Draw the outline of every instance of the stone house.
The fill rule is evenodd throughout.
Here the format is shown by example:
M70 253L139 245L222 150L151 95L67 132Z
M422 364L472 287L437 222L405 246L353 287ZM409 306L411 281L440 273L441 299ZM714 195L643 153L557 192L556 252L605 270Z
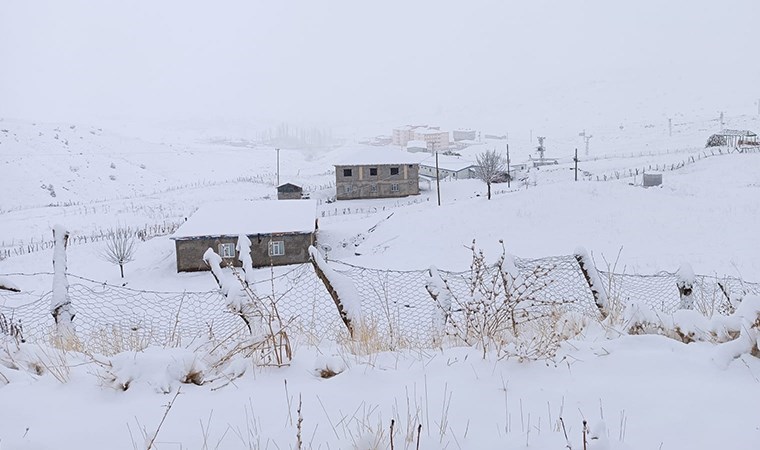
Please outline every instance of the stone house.
M372 151L360 149L340 163L335 165L336 187L336 200L378 198L401 197L419 194L419 165L414 157L406 152L385 148Z
M315 243L317 225L315 200L300 200L284 201L264 200L262 201L230 201L203 205L177 229L171 237L175 242L175 248L177 272L200 271L210 270L203 260L203 255L209 247L223 258L223 266L229 264L240 268L239 254L236 250L238 238L243 233L251 240L251 255L254 267L261 267L309 262L308 248Z

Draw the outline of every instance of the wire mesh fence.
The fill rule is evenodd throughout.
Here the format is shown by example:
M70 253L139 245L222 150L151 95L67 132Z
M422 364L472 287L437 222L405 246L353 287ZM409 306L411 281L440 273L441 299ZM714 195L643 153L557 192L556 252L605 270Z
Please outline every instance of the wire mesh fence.
M76 313L74 321L79 339L104 353L115 352L123 348L141 348L150 345L185 345L198 339L224 338L245 332L245 323L226 308L226 301L219 291L171 292L139 290L105 284L70 274L69 296ZM441 315L440 308L427 291L428 270L401 271L367 268L331 260L332 267L352 280L361 298L361 317L392 342L425 344L437 333ZM310 264L292 265L284 272L273 272L254 283L257 295L271 298L292 334L318 340L335 340L347 334L332 298ZM535 259L516 259L515 264L522 275L540 274L541 287L535 295L538 299L584 315L598 317L599 313L593 294L574 255ZM50 274L8 274L3 276L11 280L33 277L37 290L20 292L0 291L0 312L7 322L19 327L26 342L46 342L53 336L54 322L50 311L52 278ZM663 272L653 275L635 275L599 271L605 290L611 301L646 305L655 310L671 313L683 306L675 274ZM730 277L696 276L692 288L694 308L706 314L731 312L733 299L749 294L760 295L760 283L751 283ZM456 297L465 298L472 293L472 273L439 271Z

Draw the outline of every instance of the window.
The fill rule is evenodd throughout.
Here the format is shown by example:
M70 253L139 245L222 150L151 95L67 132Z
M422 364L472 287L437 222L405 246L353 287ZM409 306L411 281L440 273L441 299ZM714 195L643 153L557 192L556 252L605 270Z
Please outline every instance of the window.
M374 184L370 186L370 189L371 193L376 193L377 191L377 185L374 185Z
M343 176L346 177L352 177L352 169L343 169Z
M399 192L399 185L395 183L393 184L391 184L391 192Z
M281 256L285 255L285 252L284 241L270 241L269 246L269 256Z
M352 187L351 185L347 185L344 187L344 191L346 194L350 194L352 191Z
M377 176L377 168L370 168L369 171L370 176Z
M222 258L234 258L235 256L235 248L234 244L230 243L221 243L223 244L219 244L219 253Z
M399 168L397 167L391 167L390 170L390 175L398 175L399 173Z

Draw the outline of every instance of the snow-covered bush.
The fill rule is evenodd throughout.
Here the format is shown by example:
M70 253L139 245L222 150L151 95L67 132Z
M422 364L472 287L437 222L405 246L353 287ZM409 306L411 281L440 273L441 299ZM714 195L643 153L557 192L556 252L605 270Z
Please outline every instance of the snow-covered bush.
M725 364L744 354L760 357L758 342L760 335L760 296L746 296L737 307L735 312L729 315L714 314L711 318L693 310L680 310L671 315L655 311L645 306L628 305L623 315L623 332L629 334L659 334L685 343L698 342L708 342L718 344L716 359Z
M686 263L682 263L679 268L676 274L677 280L676 284L679 290L680 302L679 309L694 309L695 304L693 296L693 290L696 279L694 272L690 264Z
M720 135L714 134L709 137L705 146L706 148L713 147L727 146L727 141L725 135Z
M481 348L484 358L489 351L496 351L500 357L517 356L521 358L540 359L554 356L566 331L562 329L565 302L557 302L543 298L540 294L547 285L552 267L538 267L524 275L520 273L512 256L506 253L502 242L502 252L494 265L488 264L483 252L477 248L474 240L471 247L472 259L469 275L465 279L467 291L459 294L453 290L448 280L442 278L439 272L433 268L428 272L427 291L440 310L441 334L457 341Z

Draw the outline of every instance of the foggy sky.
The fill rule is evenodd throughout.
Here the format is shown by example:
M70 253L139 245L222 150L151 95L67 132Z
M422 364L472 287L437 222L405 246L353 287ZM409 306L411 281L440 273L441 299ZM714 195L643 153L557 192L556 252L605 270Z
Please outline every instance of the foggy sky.
M217 1L0 1L0 116L58 120L133 119L284 120L331 123L368 123L442 120L495 121L563 115L623 114L629 108L652 106L652 111L702 107L750 107L760 96L760 63L756 22L760 8L758 1L523 1Z

